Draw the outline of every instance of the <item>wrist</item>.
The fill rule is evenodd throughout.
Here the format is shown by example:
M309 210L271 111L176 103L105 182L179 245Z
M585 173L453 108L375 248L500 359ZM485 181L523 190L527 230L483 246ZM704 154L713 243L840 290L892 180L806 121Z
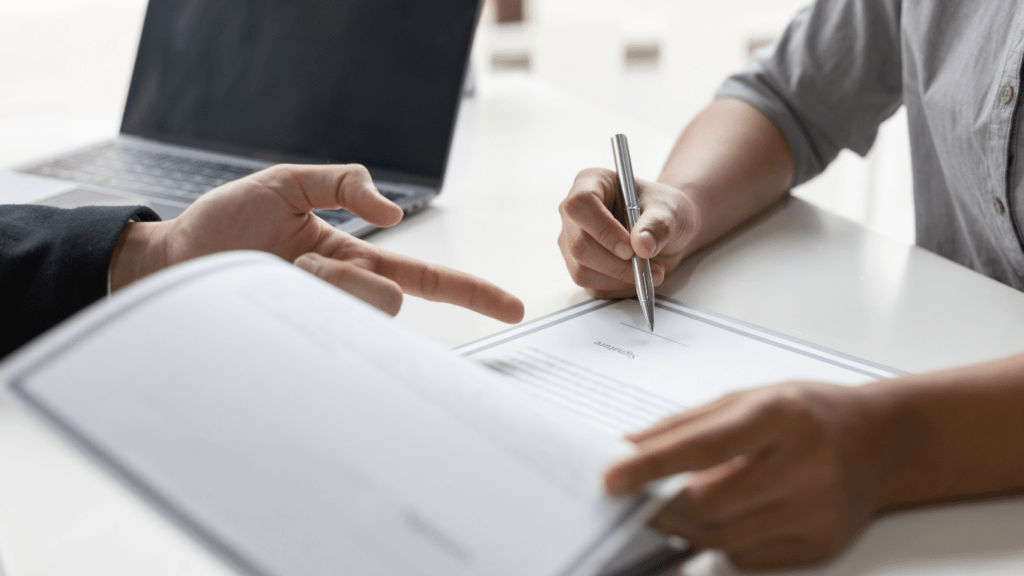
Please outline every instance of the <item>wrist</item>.
M690 229L689 240L684 248L684 253L687 257L717 239L713 227L713 215L708 212L711 204L703 191L696 185L673 186L679 191L681 205L689 217L687 224Z
M917 443L915 437L906 430L906 422L902 412L903 397L898 393L902 378L895 382L887 380L865 385L857 388L859 401L862 407L864 427L860 434L862 447L864 451L872 486L872 499L875 511L880 511L898 506L905 501L906 482L911 481L906 475L906 464L916 460L907 448Z
M868 384L849 389L854 417L851 421L852 425L848 431L849 441L847 448L851 453L848 460L853 466L845 472L852 478L856 478L855 485L861 499L875 514L891 505L891 478L894 444L894 436L890 425L892 409L892 402L882 387Z
M110 289L114 292L143 277L164 268L167 260L160 246L161 234L164 222L129 222L123 229L113 252L110 265Z

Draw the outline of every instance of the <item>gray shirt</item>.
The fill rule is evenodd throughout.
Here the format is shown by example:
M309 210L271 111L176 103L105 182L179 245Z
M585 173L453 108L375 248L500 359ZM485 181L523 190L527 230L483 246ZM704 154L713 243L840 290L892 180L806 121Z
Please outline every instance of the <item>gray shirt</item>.
M779 41L765 51L744 72L727 79L717 96L746 100L770 117L787 139L796 163L793 187L822 172L844 147L863 155L870 149L880 124L904 103L908 113L912 154L917 244L1019 289L1024 289L1024 191L1024 159L1014 160L1024 152L1019 134L1022 60L1024 50L1024 0L819 0L796 17Z

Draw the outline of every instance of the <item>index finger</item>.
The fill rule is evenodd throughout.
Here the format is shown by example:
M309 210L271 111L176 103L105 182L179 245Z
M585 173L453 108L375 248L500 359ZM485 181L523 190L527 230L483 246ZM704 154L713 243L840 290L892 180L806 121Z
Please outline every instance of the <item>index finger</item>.
M437 302L454 304L508 323L516 323L522 320L525 310L521 300L507 291L488 281L464 272L381 249L375 272L396 282L406 294Z
M637 454L612 466L605 474L605 484L610 494L619 495L631 492L650 481L682 472L701 470L729 461L734 457L758 451L774 442L778 433L778 427L770 425L766 418L766 412L741 406L726 410L710 422L703 420L692 426L682 425L678 429L664 433L638 445L639 450Z
M622 259L630 258L633 254L630 242L630 236L621 222L616 219L608 207L614 203L617 192L617 178L614 172L604 169L588 169L578 174L568 195L559 206L562 214L607 250Z

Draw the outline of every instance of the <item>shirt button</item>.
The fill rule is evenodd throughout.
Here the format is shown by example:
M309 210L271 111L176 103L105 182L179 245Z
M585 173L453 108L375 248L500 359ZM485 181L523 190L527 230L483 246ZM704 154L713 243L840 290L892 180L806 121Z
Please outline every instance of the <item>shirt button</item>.
M1004 103L1009 103L1013 100L1014 94L1014 88L1010 85L1004 85L1000 91L1000 100Z
M1005 207L1000 199L994 199L994 208L998 215L1002 216L1005 212Z

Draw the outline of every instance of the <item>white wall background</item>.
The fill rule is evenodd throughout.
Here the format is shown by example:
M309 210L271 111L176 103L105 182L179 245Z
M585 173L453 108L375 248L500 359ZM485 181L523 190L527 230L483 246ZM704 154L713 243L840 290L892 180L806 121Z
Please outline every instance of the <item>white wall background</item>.
M500 26L493 22L493 7L487 8L474 55L475 72L482 83L490 74L529 73L566 91L644 123L668 135L675 135L708 101L723 78L746 63L750 44L776 36L805 0L526 0L527 22ZM0 2L0 166L7 166L116 134L146 4L145 0L7 0ZM865 160L847 152L822 176L794 193L899 240L913 242L913 219L905 119L902 112L884 126L874 150ZM627 67L624 56L627 45L657 46L658 62ZM496 55L526 56L529 70L517 73L492 69L492 59Z

